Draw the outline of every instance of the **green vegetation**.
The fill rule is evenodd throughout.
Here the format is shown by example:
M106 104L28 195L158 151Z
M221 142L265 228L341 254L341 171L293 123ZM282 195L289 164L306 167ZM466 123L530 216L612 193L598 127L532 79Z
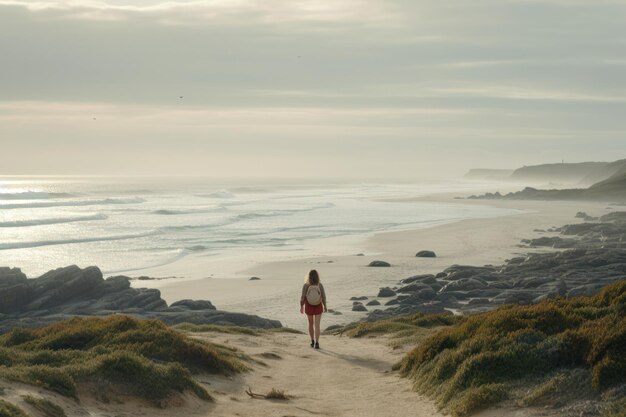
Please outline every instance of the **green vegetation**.
M36 398L29 395L27 395L22 397L26 403L42 413L46 417L66 417L66 415L62 408L48 400L40 398Z
M587 371L589 390L599 392L626 382L626 279L607 287L596 296L551 300L530 306L505 306L494 311L466 318L455 325L441 330L428 337L404 358L400 367L401 373L413 379L418 390L433 397L456 416L463 416L505 399L521 381L557 373L561 370L579 368ZM558 382L548 382L527 399L535 404L541 396L554 390ZM363 333L354 329L355 336Z
M10 403L0 399L0 417L31 417L19 408Z
M232 334L242 334L254 336L260 336L267 333L287 333L302 334L301 331L285 327L269 329L252 328L236 326L222 326L206 324L181 323L174 326L172 328L185 332L195 333L208 332L214 332Z
M210 400L210 394L191 377L195 373L233 374L248 369L244 362L250 359L228 347L192 339L168 327L159 321L146 320L142 321L126 316L117 315L104 318L75 318L38 329L15 329L0 337L0 377L39 386L66 396L75 397L77 384L81 382L94 382L100 387L115 388L127 395L135 395L157 403L175 392L192 391L200 398Z
M417 344L424 340L427 336L431 335L434 329L444 326L450 326L462 322L465 317L448 314L439 314L427 315L418 312L411 315L398 317L386 320L382 320L371 322L365 322L353 323L329 332L333 334L345 334L350 337L358 338L382 334L390 336L391 340L390 345L395 348L411 344Z

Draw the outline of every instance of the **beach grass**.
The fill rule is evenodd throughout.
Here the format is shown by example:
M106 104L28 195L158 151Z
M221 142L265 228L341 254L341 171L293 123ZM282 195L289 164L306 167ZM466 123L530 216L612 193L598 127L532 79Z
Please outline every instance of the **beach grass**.
M158 403L176 392L191 391L204 400L211 400L209 393L193 379L193 374L204 373L228 375L247 370L248 357L230 347L193 339L168 327L160 321L135 319L127 316L117 315L104 318L74 318L41 328L32 329L19 328L0 336L0 377L41 387L69 397L77 397L77 386L82 383L95 383L99 386L115 387L125 394L140 397Z
M0 417L31 417L31 416L18 407L4 400L0 399Z
M370 322L362 322L352 323L342 327L328 331L331 334L346 335L353 338L361 338L371 336L384 335L389 337L389 343L392 348L399 348L405 346L418 344L431 334L435 330L439 328L456 324L464 320L464 316L456 316L449 313L428 315L418 312L411 315L397 317L389 319Z
M24 401L35 409L42 413L43 417L67 417L66 414L62 408L48 400L41 398L37 398L30 395L26 395L22 397Z
M402 374L413 379L417 390L436 399L439 405L458 417L468 415L508 398L521 381L555 374L553 381L548 380L537 386L526 399L527 404L540 403L542 398L554 392L566 376L558 376L561 370L581 369L589 378L579 377L577 383L586 383L589 390L598 393L626 382L626 279L607 287L596 296L551 300L529 306L508 305L490 312L468 317L427 337L402 360L399 369Z

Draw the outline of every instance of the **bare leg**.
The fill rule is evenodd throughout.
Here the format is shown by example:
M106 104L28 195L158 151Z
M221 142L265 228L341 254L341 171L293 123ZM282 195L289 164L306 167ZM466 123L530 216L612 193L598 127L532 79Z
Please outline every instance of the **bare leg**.
M320 323L322 314L319 314L314 316L315 318L315 341L317 342L319 341L320 333Z
M308 329L311 341L312 340L314 340L314 316L310 315L307 315L308 321Z

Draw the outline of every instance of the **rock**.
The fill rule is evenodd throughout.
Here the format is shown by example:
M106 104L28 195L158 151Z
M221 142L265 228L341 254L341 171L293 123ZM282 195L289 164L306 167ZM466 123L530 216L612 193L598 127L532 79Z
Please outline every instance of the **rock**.
M366 306L377 306L381 304L378 300L372 300L367 303L366 302Z
M431 300L435 298L436 296L436 292L430 288L426 288L421 290L417 292L416 296L421 299L424 300Z
M427 285L419 283L413 283L408 285L407 285L400 288L395 292L400 293L412 293L425 289L429 289L431 288Z
M366 296L362 296L358 297L351 297L350 300L353 301L361 301L366 300L369 298Z
M378 297L392 297L396 295L396 292L391 289L388 287L384 287L379 290Z
M495 302L499 302L505 304L530 304L537 297L536 293L516 291L512 290L508 290L493 298Z
M458 291L451 291L447 292L440 292L436 295L437 300L444 302L448 301L452 301L456 302L458 300L463 300L467 299L467 295L465 293Z
M557 247L568 246L563 250L528 254L513 257L500 266L487 265L481 266L453 265L434 276L430 274L416 275L399 281L403 286L397 290L400 295L386 303L390 307L383 313L370 313L368 317L394 317L400 314L408 314L419 306L429 303L428 298L433 296L430 290L435 291L434 301L447 308L457 309L468 315L489 310L506 303L529 304L560 296L572 297L593 295L599 292L600 288L624 277L626 269L626 211L602 216L601 222L573 224L549 228L550 232L560 235L526 241L532 244L549 245ZM468 303L461 303L468 298Z
M18 268L0 267L0 288L7 287L15 285L24 284L27 282L27 278L25 274Z
M557 298L558 294L554 292L548 292L550 293L543 294L533 299L532 303L537 303L541 302L545 300Z
M18 269L0 268L0 333L14 326L40 326L77 315L87 316L92 315L102 316L115 313L128 314L141 319L158 319L170 324L189 322L197 324L220 324L266 328L281 327L280 322L246 314L218 311L208 300L182 300L174 303L169 308L157 289L131 288L129 276L114 276L105 280L97 267L80 268L75 265L50 271L38 278L28 280Z
M197 300L185 299L183 300L177 301L171 304L170 307L182 307L186 308L190 310L217 310L210 301L206 300Z
M479 289L467 291L466 296L469 298L477 298L494 297L498 295L502 292L502 290L488 287L488 288Z
M581 296L590 296L596 294L601 287L596 284L592 284L590 285L586 285L580 286L573 288L567 292L567 298L571 298Z
M452 281L476 276L485 275L491 275L496 272L494 267L478 267L462 265L454 265L443 271L447 273L446 280Z
M19 310L29 299L31 295L31 289L28 284L26 275L22 273L19 268L10 268L4 267L0 269L0 313L12 313Z
M423 274L421 275L417 275L410 277L404 279L400 281L400 283L405 284L409 284L418 281L425 284L432 284L437 283L437 282L434 275L432 274Z
M473 298L468 301L468 305L484 305L489 304L489 299L485 298Z
M368 266L371 267L389 267L391 266L388 262L377 260L370 262Z
M617 221L624 222L626 221L626 211L615 211L617 212L612 212L601 216L600 220L603 222Z
M541 247L564 248L572 248L576 246L577 242L575 239L564 239L560 237L556 236L557 237L543 237L535 239L526 239L522 241L530 246L535 247Z
M466 291L486 288L487 286L485 283L477 279L471 278L464 278L457 281L448 282L439 292L461 291Z
M254 276L248 279L250 280L248 281L252 281L261 280L261 278Z
M359 253L354 256L366 256L362 253Z
M536 288L540 286L549 283L553 283L554 279L550 277L538 277L536 278L531 278L523 280L517 282L515 286L519 286L520 287L529 289L532 288Z
M422 250L418 252L417 252L415 256L418 257L425 257L432 258L436 257L436 255L434 251L428 250Z
M354 302L352 307L352 311L368 311L367 309L362 303L358 302Z
M577 212L575 216L577 218L581 218L586 221L593 221L598 220L598 217L593 217L584 212Z

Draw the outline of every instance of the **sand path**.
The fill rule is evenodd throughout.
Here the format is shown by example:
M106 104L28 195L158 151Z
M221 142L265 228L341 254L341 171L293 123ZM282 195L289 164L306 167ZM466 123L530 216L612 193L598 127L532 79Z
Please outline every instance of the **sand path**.
M366 339L352 339L336 336L323 336L321 341L322 349L316 350L309 347L307 335L285 334L276 334L260 337L209 334L200 337L237 346L250 355L268 365L255 365L253 371L232 379L224 378L213 379L210 387L216 394L216 403L207 415L216 416L265 416L272 417L301 416L373 416L442 416L432 402L412 391L411 382L391 370L392 365L399 360L404 352L390 348L384 338ZM283 390L291 397L288 401L252 399L243 390L249 386L255 392L266 393L273 388ZM279 355L274 360L271 355Z

